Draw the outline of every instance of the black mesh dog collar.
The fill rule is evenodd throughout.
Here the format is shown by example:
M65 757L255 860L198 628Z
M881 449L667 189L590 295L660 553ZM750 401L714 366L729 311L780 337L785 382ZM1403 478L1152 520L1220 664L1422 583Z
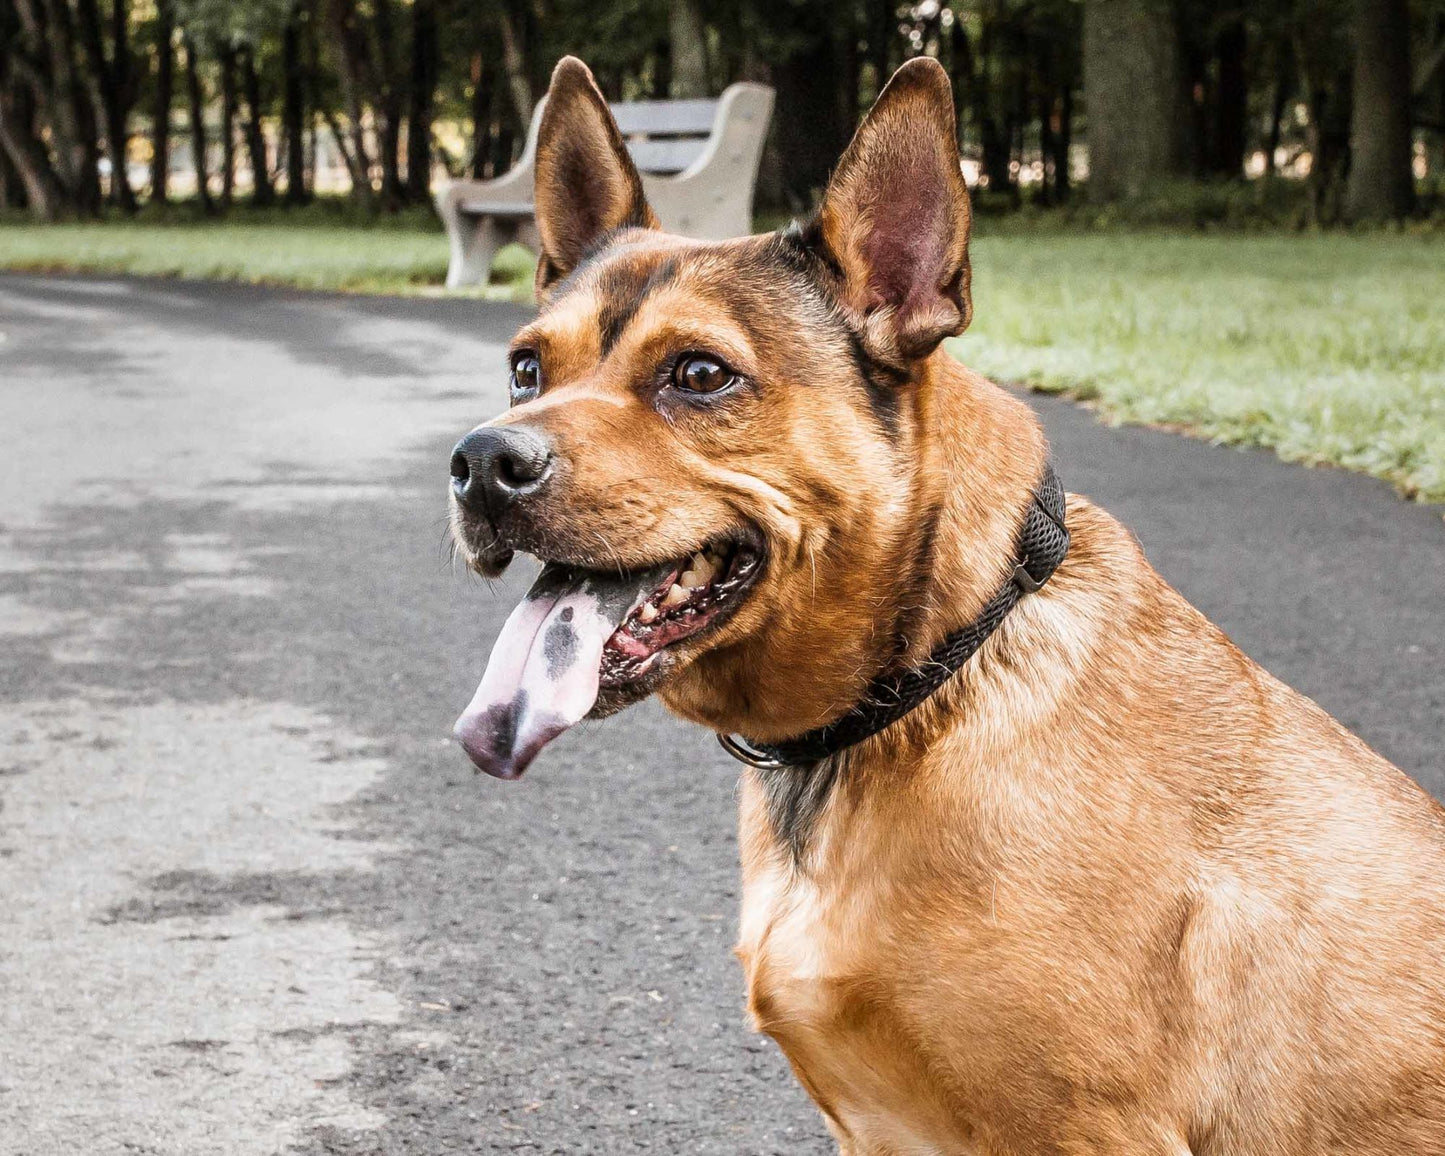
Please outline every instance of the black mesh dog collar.
M945 683L979 649L1023 596L1041 589L1065 557L1070 540L1065 524L1065 493L1051 465L1047 465L1019 535L1013 572L973 622L946 637L923 663L899 673L880 675L871 682L858 705L831 723L797 737L771 744L752 744L739 735L719 734L719 742L732 756L749 765L766 769L807 766L818 762L884 730L917 707Z

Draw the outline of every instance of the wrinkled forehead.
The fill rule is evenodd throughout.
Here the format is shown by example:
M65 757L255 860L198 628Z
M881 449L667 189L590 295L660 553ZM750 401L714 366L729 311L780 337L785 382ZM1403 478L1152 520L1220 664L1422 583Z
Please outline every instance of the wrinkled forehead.
M744 361L774 356L798 337L797 328L812 319L823 324L828 310L803 258L775 235L720 242L702 242L641 229L624 231L594 253L556 287L536 319L520 331L513 345L541 345L555 357L596 364L621 347L633 347L655 338L676 345L693 345Z

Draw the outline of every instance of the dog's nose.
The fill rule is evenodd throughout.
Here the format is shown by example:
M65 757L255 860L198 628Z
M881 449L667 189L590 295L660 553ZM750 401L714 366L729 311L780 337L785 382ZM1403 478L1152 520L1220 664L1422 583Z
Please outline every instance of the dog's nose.
M453 492L461 503L484 512L500 509L502 505L537 489L549 473L553 455L549 443L538 434L523 427L479 427L462 439L454 449L450 468Z

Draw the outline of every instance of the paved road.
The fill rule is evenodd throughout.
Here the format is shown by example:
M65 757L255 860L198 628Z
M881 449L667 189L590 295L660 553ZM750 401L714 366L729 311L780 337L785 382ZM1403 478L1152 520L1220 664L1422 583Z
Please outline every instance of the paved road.
M564 737L519 786L477 779L444 736L526 574L491 589L450 569L442 545L447 450L458 433L503 403L500 345L522 313L473 303L343 299L245 288L0 276L0 1018L0 1152L17 1154L423 1152L823 1154L831 1148L773 1046L743 1030L740 975L729 954L735 911L734 768L709 739L648 706ZM1438 794L1445 790L1445 522L1369 481L1141 430L1106 430L1078 407L1039 399L1065 482L1123 515L1162 571L1265 665L1315 698Z

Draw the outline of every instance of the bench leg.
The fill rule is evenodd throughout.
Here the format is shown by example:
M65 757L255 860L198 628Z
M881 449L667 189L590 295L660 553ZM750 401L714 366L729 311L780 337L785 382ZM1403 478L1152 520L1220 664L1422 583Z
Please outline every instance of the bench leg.
M446 285L450 289L487 284L492 261L496 253L508 239L513 229L486 216L460 217L455 227L449 229L451 252Z

